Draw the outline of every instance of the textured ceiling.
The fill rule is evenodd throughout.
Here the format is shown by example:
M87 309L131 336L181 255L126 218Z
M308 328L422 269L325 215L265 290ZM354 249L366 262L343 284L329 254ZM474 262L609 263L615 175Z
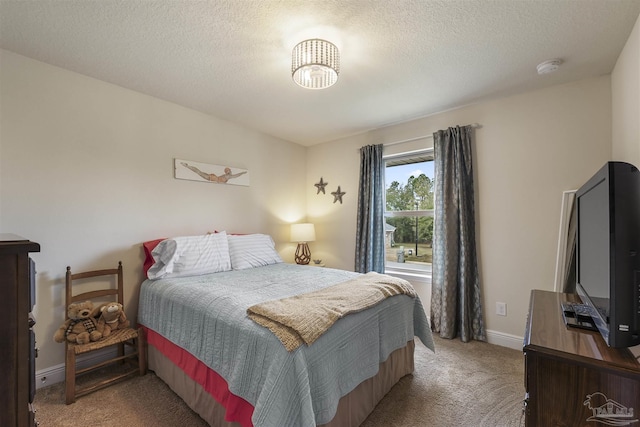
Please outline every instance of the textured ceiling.
M0 1L0 47L13 52L223 118L276 137L307 146L480 101L585 78L609 74L640 13L640 0L220 0L216 1L160 0L34 0ZM339 47L341 54L341 73L337 84L327 90L313 91L300 88L291 80L291 50L298 41L316 37L328 39ZM564 63L559 71L539 77L535 65L550 58L562 58Z

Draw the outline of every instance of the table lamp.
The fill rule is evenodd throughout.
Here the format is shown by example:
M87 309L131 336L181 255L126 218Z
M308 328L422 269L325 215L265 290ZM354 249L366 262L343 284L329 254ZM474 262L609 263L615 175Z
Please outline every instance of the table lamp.
M297 264L305 265L309 264L311 257L310 251L307 242L315 241L315 229L313 224L309 223L303 223L299 224L291 224L291 241L298 242L295 254L295 260Z

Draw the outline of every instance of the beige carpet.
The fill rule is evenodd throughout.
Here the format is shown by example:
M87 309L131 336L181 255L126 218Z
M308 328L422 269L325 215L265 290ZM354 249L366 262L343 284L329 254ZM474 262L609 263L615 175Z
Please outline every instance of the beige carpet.
M390 426L415 427L431 426L436 427L463 426L486 427L517 427L525 425L521 415L521 404L524 394L524 377L523 354L519 351L479 342L462 343L458 340L446 340L435 337L436 354L431 353L417 339L414 374L404 377L379 404L361 427L386 427ZM73 405L64 405L63 383L57 384L38 390L35 401L36 417L42 427L88 426L97 427L206 426L205 422L193 412L152 372L143 377L137 377L80 398Z

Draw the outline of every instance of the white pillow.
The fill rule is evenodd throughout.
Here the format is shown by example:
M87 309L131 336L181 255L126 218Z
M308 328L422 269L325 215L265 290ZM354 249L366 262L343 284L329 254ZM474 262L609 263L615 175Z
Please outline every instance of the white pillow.
M231 265L234 270L239 270L278 263L283 262L281 258L275 249L275 245L271 236L263 234L251 234L247 235L228 235L229 252L231 260Z
M147 275L149 279L191 276L199 275L231 270L231 261L229 255L229 248L226 232L197 236L189 236L167 239L161 242L153 249L152 254L155 262L149 269Z

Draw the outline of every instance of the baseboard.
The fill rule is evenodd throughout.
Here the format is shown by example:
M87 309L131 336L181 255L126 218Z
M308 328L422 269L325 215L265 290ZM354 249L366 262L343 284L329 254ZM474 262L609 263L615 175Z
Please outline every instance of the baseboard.
M486 330L487 340L489 343L522 351L523 347L523 337L513 335L491 330Z
M60 382L64 382L65 378L65 364L60 364L40 370L36 371L35 375L36 389L48 386ZM97 350L78 360L77 366L81 369L107 360L114 357L117 351L114 347L101 350Z

